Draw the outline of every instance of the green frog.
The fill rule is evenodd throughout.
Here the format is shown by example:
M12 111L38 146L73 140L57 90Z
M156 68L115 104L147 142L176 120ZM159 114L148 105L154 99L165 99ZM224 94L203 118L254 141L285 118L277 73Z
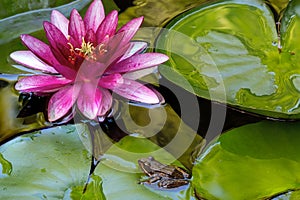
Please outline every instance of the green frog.
M183 169L177 166L170 165L166 165L159 162L152 157L150 156L151 157L139 159L138 163L140 167L143 171L149 177L146 181L141 181L141 183L144 182L153 183L157 182L158 186L158 187L169 188L174 188L182 186L188 184L189 182L190 175Z

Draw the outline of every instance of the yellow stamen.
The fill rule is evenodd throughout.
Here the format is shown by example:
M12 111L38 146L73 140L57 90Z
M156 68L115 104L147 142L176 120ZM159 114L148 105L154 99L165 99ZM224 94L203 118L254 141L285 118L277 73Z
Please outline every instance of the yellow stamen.
M79 53L85 57L89 55L93 52L95 48L93 47L93 43L89 42L86 43L84 38L82 38L82 41L81 48L75 48L75 50L81 52Z
M95 48L91 42L86 42L84 38L82 38L82 43L80 48L74 48L74 46L70 42L66 43L70 46L70 54L68 59L72 64L76 64L76 62L78 58L78 56L84 58L84 59L93 60L95 61L105 54L108 50L106 49L106 45L103 43L99 45ZM68 40L70 41L70 36L68 36Z
M102 55L108 51L105 49L105 43L104 45L103 43L99 45L98 48L98 52L101 56Z

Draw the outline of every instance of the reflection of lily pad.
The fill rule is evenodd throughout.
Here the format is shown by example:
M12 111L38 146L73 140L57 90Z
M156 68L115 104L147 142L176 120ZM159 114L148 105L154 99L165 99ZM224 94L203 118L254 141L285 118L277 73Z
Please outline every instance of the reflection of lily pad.
M279 44L277 36L276 25L271 12L267 6L259 0L249 1L229 0L196 8L174 19L167 27L169 31L162 32L156 46L170 56L169 67L161 67L160 70L163 75L175 83L201 97L218 101L242 108L249 111L274 117L295 118L300 117L300 86L299 82L300 66L299 32L300 14L300 1L292 1L282 19L281 30L282 40ZM192 86L193 90L176 80L179 75L183 76Z
M166 199L185 199L184 195L190 196L189 190L185 191L154 191L138 183L141 174L137 164L137 159L145 156L154 155L158 160L171 162L175 160L172 156L146 139L130 137L130 136L123 138L118 144L111 147L105 155L105 158L96 169L87 188L86 194L82 195L82 191L89 172L91 156L83 146L78 134L86 134L87 129L82 125L68 125L49 129L19 137L1 146L0 147L0 189L1 199L91 199ZM137 152L145 152L141 155ZM157 150L157 154L152 152Z
M218 199L225 200L264 199L291 190L300 189L300 159L299 155L300 149L300 134L299 136L300 127L300 123L261 122L255 124L247 125L230 131L222 135L219 139L206 149L198 159L193 170L193 184L198 195L211 200Z
M19 97L17 93L13 88L17 77L16 75L0 75L0 143L3 143L3 141L13 137L17 134L21 132L29 131L39 129L47 126L47 122L46 124L43 113L34 114L30 116L22 118L17 118L19 112L22 106L18 99Z

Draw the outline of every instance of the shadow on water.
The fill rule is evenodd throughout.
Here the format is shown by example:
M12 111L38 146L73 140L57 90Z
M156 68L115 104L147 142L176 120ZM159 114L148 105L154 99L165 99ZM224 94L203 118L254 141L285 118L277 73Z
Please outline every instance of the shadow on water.
M166 100L172 107L177 114L181 117L181 112L180 107L183 106L186 110L184 111L190 114L182 116L182 120L188 125L196 131L200 136L205 137L209 127L211 123L216 125L223 124L222 133L228 130L250 123L254 123L266 119L262 116L256 116L250 113L243 112L237 109L232 108L220 103L211 101L203 98L197 97L196 96L198 105L192 105L190 103L195 96L195 95L191 93L172 83L163 77L160 81L164 86L159 88L159 90L164 96ZM212 108L217 111L220 110L220 115L223 115L225 109L225 121L223 121L223 117L220 117L220 119L212 122L211 119L212 112ZM178 98L184 98L186 101L178 103ZM198 122L196 125L195 123L196 116L199 116ZM195 109L195 106L199 106L200 116L197 109ZM190 105L185 106L181 103L190 104ZM175 95L172 91L176 91L177 98Z

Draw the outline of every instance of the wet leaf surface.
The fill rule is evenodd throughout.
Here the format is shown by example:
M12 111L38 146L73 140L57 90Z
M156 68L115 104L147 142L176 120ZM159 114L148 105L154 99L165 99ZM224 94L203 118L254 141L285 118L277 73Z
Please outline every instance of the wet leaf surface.
M190 127L167 105L156 109L140 108L131 108L130 113L122 114L123 127L104 127L111 137L118 132L114 139L119 143L112 144L91 177L85 194L81 194L88 176L91 162L90 145L87 128L81 125L61 126L21 136L0 146L0 199L150 199L196 199L193 193L195 188L198 196L210 199L260 199L265 198L277 200L299 199L299 157L299 123L282 123L264 122L250 125L232 130L225 134L216 142L207 147L198 159L193 171L193 185L169 190L164 190L153 185L142 185L137 183L143 175L137 164L137 160L143 157L153 156L161 162L167 164L173 163L182 167L193 168L191 163L198 154L203 144L203 139L194 132L199 117L187 116L193 119ZM149 0L145 1L133 1L133 5L122 12L120 16L120 25L135 17L145 15L144 26L163 26L177 15L196 6L202 6L182 15L170 23L167 27L188 35L192 42L186 37L168 35L169 39L175 39L176 44L161 39L158 47L171 51L171 64L173 68L161 67L162 74L182 87L206 99L220 99L238 108L273 117L296 118L300 116L299 111L300 72L298 68L299 58L299 14L299 1L291 1L281 23L282 52L278 51L278 42L275 22L282 16L287 4L286 0L275 1L271 0L265 1L273 6L272 11L259 1L221 1L215 4L206 4L213 1L190 1L178 0L158 1ZM35 73L14 68L9 56L12 51L24 49L19 39L20 34L29 33L43 40L42 21L49 20L51 8L60 10L67 16L73 7L83 12L91 0L77 1L30 1L29 5L21 1L5 1L0 2L0 46L2 54L0 58L0 73ZM0 80L0 143L22 132L32 131L46 126L42 113L35 114L31 109L31 116L24 115L17 118L22 106L13 87L17 76L1 75ZM158 32L154 30L140 34L137 38L146 40L152 44ZM106 12L118 8L109 0L103 0ZM233 121L229 128L235 127L243 123ZM149 112L154 120L149 127ZM167 113L167 121L163 120L163 112ZM182 75L193 87L182 80ZM226 116L226 120L230 121L232 116ZM211 66L220 68L216 72ZM221 88L224 80L225 87ZM238 58L231 57L238 54ZM225 90L227 97L223 96ZM168 145L171 140L173 145Z
M183 166L176 159L164 150L146 139L127 136L111 147L104 156L104 158L97 167L92 176L85 194L82 196L82 190L88 175L91 156L80 140L82 134L88 134L87 129L83 124L63 126L48 129L19 137L8 142L0 147L0 164L1 168L0 183L1 198L8 199L80 199L151 199L195 199L192 195L192 190L187 187L174 190L160 190L146 185L138 184L139 180L142 176L141 169L138 168L137 160L143 157L153 156L164 163L173 163L179 166Z
M211 200L218 199L222 200L263 199L275 196L291 190L296 190L300 188L299 180L300 168L300 159L298 155L300 150L299 144L300 140L300 126L299 122L295 123L273 122L262 122L243 126L224 133L218 140L209 145L198 159L193 169L193 184L196 190L198 196Z
M231 1L223 1L207 6L201 6L178 17L166 26L168 30L163 31L156 45L159 51L166 52L171 57L168 67L162 66L159 71L167 78L180 86L201 97L226 103L254 113L261 114L276 118L300 118L299 101L300 93L298 81L300 52L297 45L300 41L298 37L300 17L299 9L300 1L291 1L281 23L281 38L279 42L274 18L269 8L260 1L245 1L233 0ZM189 82L177 81L182 77Z

